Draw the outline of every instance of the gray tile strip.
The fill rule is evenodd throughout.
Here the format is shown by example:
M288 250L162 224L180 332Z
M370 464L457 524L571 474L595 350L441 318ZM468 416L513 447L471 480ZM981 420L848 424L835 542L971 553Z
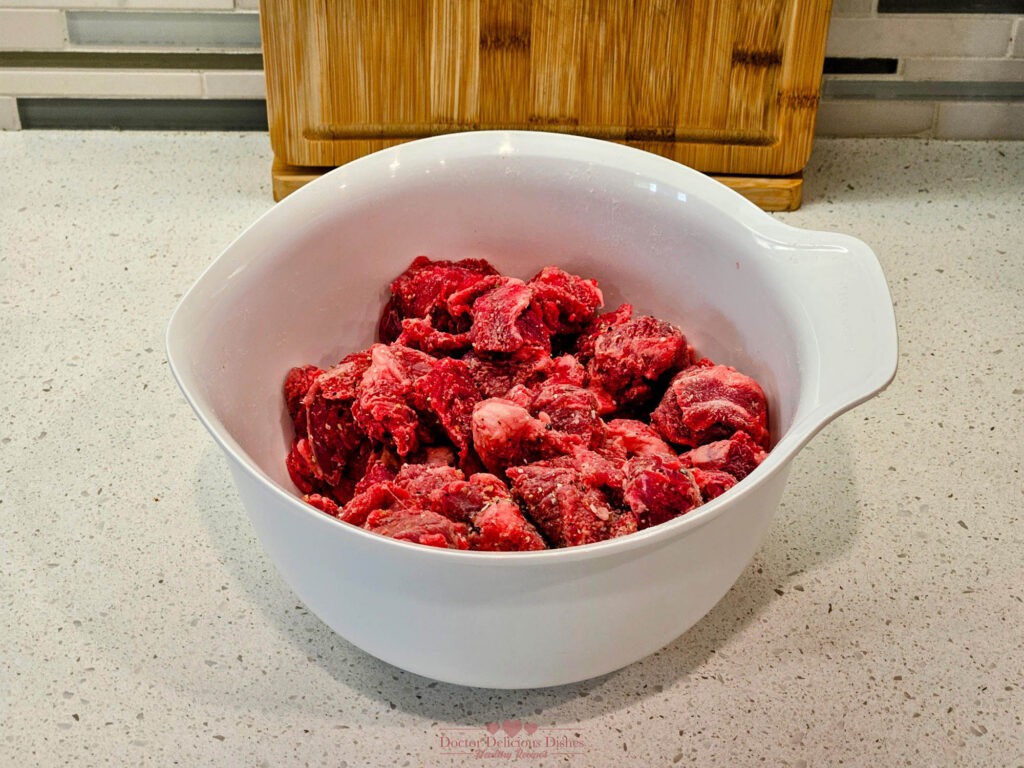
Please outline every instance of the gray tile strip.
M879 14L890 13L904 14L909 13L941 14L952 13L967 14L1024 13L1024 0L879 0L877 9Z
M1024 100L1024 83L1020 82L922 81L892 81L825 79L823 86L823 96L834 99L923 100L992 101L1013 101Z
M884 58L878 57L864 58L842 57L826 57L824 60L823 73L827 75L882 75L895 74L898 69L899 61L895 58Z
M263 56L258 53L226 53L112 52L79 51L0 51L0 68L63 69L96 68L101 69L236 70L263 70Z
M18 98L18 111L22 129L90 129L232 131L268 131L265 101L259 100L137 99L96 99Z
M231 12L129 12L107 11L66 11L69 41L76 45L175 46L201 48L260 48L259 14Z

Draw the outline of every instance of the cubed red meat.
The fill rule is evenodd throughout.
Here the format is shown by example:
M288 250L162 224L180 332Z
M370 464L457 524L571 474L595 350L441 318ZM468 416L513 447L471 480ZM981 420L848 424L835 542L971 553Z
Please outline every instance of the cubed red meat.
M512 353L526 346L550 349L549 333L543 323L539 308L531 307L532 290L525 282L514 278L505 278L505 282L485 293L475 300L472 307L473 322L472 329L473 348L478 353L485 352Z
M343 399L327 399L321 387L323 376L317 378L303 399L306 415L310 465L317 478L332 486L340 483L346 467L365 443L366 435L354 419L351 400Z
M581 481L590 486L602 489L615 503L619 504L624 481L624 462L615 461L594 451L578 446L570 455L554 458L552 462L571 467L579 474Z
M536 529L525 517L519 506L511 500L502 499L493 502L483 507L472 519L472 524L468 537L470 548L479 551L530 551L547 549L547 545Z
M388 449L381 448L372 451L368 457L364 473L355 486L354 491L355 495L361 494L371 486L382 482L394 480L402 465L401 460Z
M584 384L586 375L584 366L571 354L564 354L550 359L550 364L544 367L543 379L546 384L571 384L581 388Z
M318 494L305 494L304 501L310 505L331 516L338 517L339 513L339 506L332 498Z
M666 440L680 446L696 447L704 443L729 438L737 429L746 432L762 447L767 447L769 440L767 402L763 391L756 381L728 366L703 361L676 374L660 403L651 414L651 423Z
M296 434L304 435L307 431L304 407L302 401L314 382L323 372L319 367L312 365L291 368L286 377L283 389L287 410L292 421Z
M509 468L508 472L514 497L518 500L529 518L548 541L557 547L575 546L601 541L636 530L636 519L633 513L615 509L601 490L582 483L578 474L570 467L552 466L544 462Z
M556 334L577 333L595 318L598 310L603 304L603 296L596 281L570 274L559 268L551 266L544 268L528 282L533 294L533 303L541 309L541 315L550 335Z
M523 464L569 452L573 446L581 443L580 438L548 429L545 422L531 415L527 409L509 400L498 398L491 398L477 403L472 415L472 430L474 449L486 468L491 472L501 476L507 467Z
M684 467L677 458L655 454L635 457L626 462L624 473L623 493L625 501L637 515L640 529L657 525L684 514L702 503L701 492L690 470Z
M290 478L302 494L309 494L325 485L317 478L313 468L313 463L307 438L295 438L286 459L286 465Z
M360 383L371 362L371 355L369 351L361 351L349 355L336 365L317 378L322 396L330 400L355 400Z
M433 321L429 318L410 318L401 321L401 330L395 343L414 348L433 355L448 355L462 353L470 348L472 341L472 334L468 331L452 333L436 329L433 325Z
M569 435L577 436L583 446L594 447L603 440L604 424L598 415L598 401L593 392L571 384L550 384L542 387L534 394L529 406L530 412L546 423L549 429Z
M428 509L417 506L408 507L397 506L386 509L376 509L369 513L364 526L367 530L398 540L442 548L465 550L469 548L468 529L464 524L457 523Z
M467 458L472 432L472 413L475 406L482 398L475 384L469 368L462 360L446 358L435 362L430 370L415 382L415 392L425 408L434 414L463 459Z
M671 448L652 427L640 421L632 419L613 419L605 423L604 440L598 451L610 457L620 457L623 461L627 458L640 455L660 455L674 456L675 452Z
M398 486L392 481L384 481L371 486L361 493L354 495L339 511L338 518L346 522L359 527L364 526L370 513L376 510L386 510L398 507L416 507L416 502L408 491Z
M523 347L511 355L478 355L471 351L462 358L468 367L474 382L483 397L505 397L514 386L521 385L531 389L542 383L563 383L582 386L585 379L585 371L574 356L568 354L553 358L544 350L536 347Z
M450 318L471 318L475 301L484 294L507 283L510 278L497 274L483 276L474 282L466 284L464 288L454 292L448 296L445 306Z
M680 460L686 466L708 471L716 470L728 473L738 480L743 479L766 458L766 452L746 432L738 431L728 439L707 443L680 455Z
M425 353L398 345L375 344L370 348L371 362L361 380L352 409L353 419L366 435L379 443L393 446L399 456L406 457L419 446L423 428L418 413L411 404L413 388L417 379L427 374L438 361Z
M655 383L665 375L691 364L692 351L679 327L649 316L641 316L609 328L595 337L593 343L593 355L587 366L590 387L608 394L617 410L634 407L644 403L653 395Z
M700 490L702 498L706 502L717 497L734 486L737 482L736 478L727 472L715 470L702 470L694 467L692 474Z
M594 357L594 346L597 338L612 328L625 324L632 318L633 306L625 302L614 310L599 315L585 327L578 337L576 343L576 356L582 364L586 365Z
M614 460L581 446L575 446L570 453L537 462L541 466L555 467L572 470L581 485L600 491L612 506L618 509L627 510L628 506L623 500L623 490L625 461Z
M393 343L399 336L402 329L402 319L431 317L437 330L453 332L466 329L456 327L447 321L451 320L445 304L449 296L475 283L485 276L498 274L496 270L486 261L477 259L466 259L456 262L441 260L434 261L425 256L418 256L409 267L390 284L391 296L384 310L379 326L379 337L382 343Z
M461 471L453 467L442 464L405 464L401 468L393 481L395 485L403 489L424 504L429 504L429 499L434 492L443 489L453 482L466 479Z
M499 500L511 500L510 490L501 479L489 473L478 472L463 480L455 480L432 492L429 497L429 505L431 509L458 522L468 522L487 505Z
M695 357L680 329L650 316L634 317L630 304L597 316L603 298L597 283L548 266L527 282L500 275L485 260L436 261L420 256L394 282L378 328L382 341L325 371L313 365L291 368L284 381L284 398L296 433L285 463L290 476L308 504L343 521L386 536L432 546L493 551L529 550L593 543L665 522L724 492L763 461L769 440L767 402L756 382L728 367Z

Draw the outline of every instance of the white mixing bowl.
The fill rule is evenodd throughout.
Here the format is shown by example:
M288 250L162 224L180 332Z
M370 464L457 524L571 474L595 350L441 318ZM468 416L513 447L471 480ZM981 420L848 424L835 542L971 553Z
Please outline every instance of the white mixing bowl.
M168 360L186 398L226 455L238 490L260 540L289 585L312 611L350 643L398 667L443 681L476 686L522 688L570 683L621 668L665 646L695 623L724 595L751 559L777 509L792 457L831 419L883 389L894 376L897 358L896 319L878 260L865 244L848 236L801 230L782 224L727 188L673 161L612 143L536 132L477 132L419 140L368 156L329 173L288 197L246 230L202 275L176 309L167 333ZM747 372L763 384L770 402L773 448L765 462L727 494L668 523L623 538L575 548L529 553L487 553L442 550L388 539L330 518L302 502L284 469L291 431L281 392L284 375L294 364L328 365L372 342L388 283L419 254L448 259L487 257L505 274L527 278L547 264L599 280L609 309L628 299L638 310L679 324L699 353Z

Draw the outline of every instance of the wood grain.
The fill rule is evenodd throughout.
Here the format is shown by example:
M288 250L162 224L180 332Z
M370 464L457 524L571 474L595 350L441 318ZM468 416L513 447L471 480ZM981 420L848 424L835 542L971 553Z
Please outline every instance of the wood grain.
M554 130L622 142L670 157L705 172L746 176L788 176L801 171L810 155L829 14L828 0L426 0L261 0L261 19L268 92L268 115L273 153L283 166L332 167L411 138L489 128Z

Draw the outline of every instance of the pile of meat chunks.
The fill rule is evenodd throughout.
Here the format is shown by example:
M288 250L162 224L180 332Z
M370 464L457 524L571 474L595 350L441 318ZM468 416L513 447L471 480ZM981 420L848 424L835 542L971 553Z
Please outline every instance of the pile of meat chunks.
M762 462L769 445L767 402L760 385L731 367L697 358L680 328L657 318L636 314L628 303L602 315L603 297L597 283L549 266L527 281L501 275L485 260L443 261L420 256L394 282L379 325L379 342L326 370L310 365L290 370L283 391L296 433L286 467L308 504L349 523L389 537L437 547L491 551L521 551L582 545L625 535L668 521L725 492Z

